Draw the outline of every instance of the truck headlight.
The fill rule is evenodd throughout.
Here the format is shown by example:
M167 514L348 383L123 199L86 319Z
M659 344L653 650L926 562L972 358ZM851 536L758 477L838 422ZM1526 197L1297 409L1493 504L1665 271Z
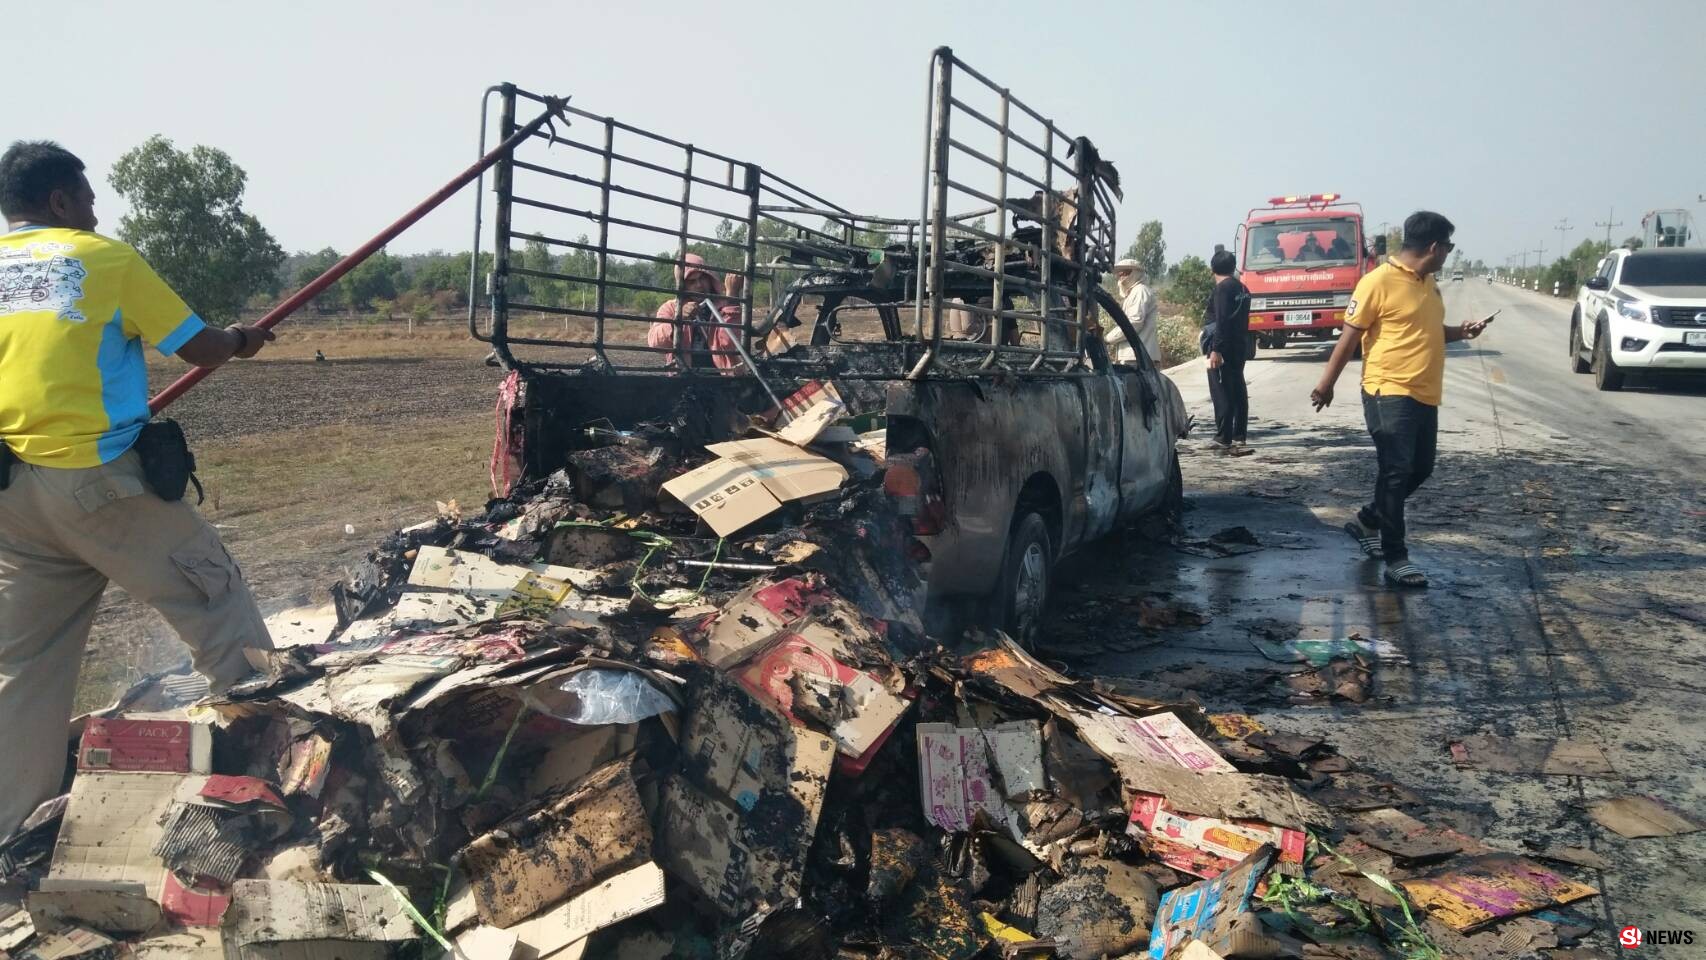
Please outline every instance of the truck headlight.
M1642 322L1652 322L1648 306L1635 301L1625 300L1617 300L1616 305L1618 313L1625 318Z

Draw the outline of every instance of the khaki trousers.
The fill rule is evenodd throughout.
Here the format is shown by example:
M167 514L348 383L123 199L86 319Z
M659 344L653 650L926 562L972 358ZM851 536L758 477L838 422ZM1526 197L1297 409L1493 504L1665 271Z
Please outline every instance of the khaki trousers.
M208 677L217 693L252 672L244 648L271 649L271 641L252 594L213 528L186 501L164 502L145 485L138 456L132 451L101 467L63 470L14 462L9 489L0 490L0 738L0 839L10 834L35 807L58 793L65 771L67 729L88 634L105 587L112 581L160 612L190 649L195 669Z

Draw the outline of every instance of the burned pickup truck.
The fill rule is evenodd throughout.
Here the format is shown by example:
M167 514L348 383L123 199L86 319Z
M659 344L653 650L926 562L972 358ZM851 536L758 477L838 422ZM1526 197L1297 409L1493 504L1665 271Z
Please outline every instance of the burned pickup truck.
M1145 514L1178 507L1182 484L1173 442L1188 428L1178 391L1140 350L1135 363L1112 364L1103 348L1101 317L1138 339L1101 281L1114 256L1118 174L1087 139L1073 137L942 48L932 54L925 168L916 218L858 214L760 166L571 107L558 126L524 142L494 171L492 216L476 207L476 244L491 249L490 272L471 267L469 325L508 371L492 473L496 492L549 475L587 448L626 441L648 422L692 420L698 441L710 445L749 432L760 415L779 429L804 413L839 418L831 431L793 434L804 450L856 442L884 472L884 485L913 523L912 558L927 562L928 588L921 609L978 612L1027 641L1034 637L1059 558ZM505 137L545 99L508 85L488 90L481 134Z

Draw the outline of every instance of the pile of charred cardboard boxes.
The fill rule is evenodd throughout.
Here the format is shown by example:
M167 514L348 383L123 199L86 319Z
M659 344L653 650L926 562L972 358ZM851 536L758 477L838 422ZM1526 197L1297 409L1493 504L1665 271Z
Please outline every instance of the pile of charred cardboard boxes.
M448 505L437 519L394 535L334 591L335 610L275 617L278 650L258 659L260 678L184 710L182 680L146 683L80 729L73 786L0 849L0 870L29 886L22 908L0 920L0 957L139 956L319 960L448 955L478 960L593 957L1122 957L1430 956L1462 947L1490 957L1557 945L1570 931L1523 915L1595 892L1536 863L1410 818L1402 789L1355 770L1322 742L1268 731L1248 717L1153 702L1061 674L999 635L962 637L948 648L926 636L913 610L920 579L908 553L912 479L883 488L892 460L873 421L853 420L833 388L815 384L788 400L784 427L698 452L673 442L668 423L641 434L588 428L605 443L572 453L567 469L467 518Z

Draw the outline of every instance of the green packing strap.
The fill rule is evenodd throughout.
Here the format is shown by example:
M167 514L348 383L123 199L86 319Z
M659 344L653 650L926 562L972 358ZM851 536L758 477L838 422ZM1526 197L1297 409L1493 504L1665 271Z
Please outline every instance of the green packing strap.
M455 946L419 912L407 895L390 880L378 871L370 868L367 872L376 882L388 889L414 923L448 952L455 954Z
M1410 907L1408 895L1388 879L1367 871L1312 833L1309 839L1344 864L1349 866L1396 900L1404 916L1404 924L1398 927L1399 945L1408 949L1406 960L1443 960L1443 955L1420 928ZM1376 912L1376 916L1385 916Z
M631 579L631 587L637 594L648 602L658 606L664 606L664 602L647 594L639 582L641 576L657 551L668 545L667 541L662 545L652 545L637 566ZM709 566L707 566L697 588L687 596L669 601L669 605L678 605L691 602L701 597L705 592L710 575L715 569L715 564L720 557L726 542L724 538L719 539Z
M444 874L444 878L438 889L433 908L432 920L435 925L443 927L447 921L449 893L455 871L450 866L443 864L434 864L433 866Z
M494 759L489 767L475 796L476 801L482 800L493 785L502 762L523 719L530 709L523 704L518 707L517 713L500 746Z
M1289 920L1317 941L1343 939L1364 932L1372 926L1374 920L1365 906L1353 898L1345 897L1305 879L1294 878L1275 873L1268 878L1267 892L1259 899L1266 906L1276 905ZM1321 925L1312 919L1296 912L1296 904L1323 902L1323 900L1344 911L1357 922L1355 928L1347 930Z
M661 601L647 594L640 584L640 578L658 551L672 547L675 542L669 538L651 531L625 530L627 534L647 546L647 551L640 560L631 579L631 586L635 593L648 602L660 606L664 605ZM704 594L710 576L726 545L726 539L720 537L711 560L696 590L684 598L671 602L677 604L695 601ZM556 522L556 527L580 527L604 529L615 529L604 523L574 520Z

